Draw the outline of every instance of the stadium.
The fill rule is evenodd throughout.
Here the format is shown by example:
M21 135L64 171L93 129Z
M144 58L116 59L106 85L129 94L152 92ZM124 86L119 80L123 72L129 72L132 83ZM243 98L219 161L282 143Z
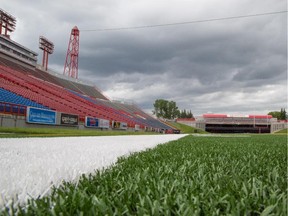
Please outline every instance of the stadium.
M15 29L16 18L1 9L1 16L4 19L1 21L0 50L0 113L2 113L0 126L5 127L29 127L37 125L68 127L77 127L81 129L89 128L130 130L161 131L171 132L173 128L147 114L134 104L117 101L111 101L94 85L78 79L78 54L74 52L79 46L79 31L76 26L72 29L68 49L65 66L65 70L63 75L52 71L48 69L48 55L53 53L54 44L44 37L40 35L39 42L39 48L43 50L43 58L42 65L37 65L37 53L10 39L9 33ZM74 44L76 39L78 44Z
M0 9L0 174L0 215L271 215L287 215L287 129L270 135L261 133L272 133L287 127L287 121L281 122L269 115L204 114L193 118L170 120L156 119L132 103L111 100L100 91L95 85L78 78L79 31L76 25L71 32L63 75L48 68L48 56L54 52L54 44L43 36L39 36L39 48L43 51L42 64L38 64L38 53L12 40L9 34L16 29L16 19L10 14ZM184 128L190 130L181 134L179 128L175 129L175 120ZM257 132L261 135L250 135ZM165 135L155 133L170 133Z
M198 117L190 119L177 119L177 122L193 127L201 129L211 133L273 133L280 130L287 128L287 121L278 121L277 118L274 118L270 115L259 115L253 114L249 115L215 114L208 113L210 114L204 114Z
M48 56L53 53L54 49L53 42L42 36L39 37L39 48L43 51L42 64L37 64L39 54L12 40L9 34L15 30L16 26L16 18L3 10L0 10L1 15L0 38L0 110L1 116L0 127L67 127L79 129L93 128L98 129L135 130L150 131L170 133L179 133L179 131L160 119L156 119L142 110L135 104L119 101L110 101L94 84L78 79L79 29L75 26L71 31L63 74L52 71L48 68ZM288 123L279 122L270 115L239 115L217 114L202 114L204 115L187 121L180 119L177 121L209 132L218 133L269 133L286 128Z

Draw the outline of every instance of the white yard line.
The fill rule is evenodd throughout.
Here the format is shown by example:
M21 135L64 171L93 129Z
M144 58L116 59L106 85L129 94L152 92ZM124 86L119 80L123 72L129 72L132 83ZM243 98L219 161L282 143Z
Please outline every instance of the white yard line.
M62 180L71 181L77 181L81 174L94 172L94 170L109 166L116 162L118 157L131 154L130 153L144 150L148 148L152 148L159 144L178 139L186 135L181 134L179 135L148 135L126 136L83 137L38 138L4 138L0 139L0 207L9 204L12 198L17 200L17 202L25 202L27 198L43 196L48 192L52 185L58 186Z

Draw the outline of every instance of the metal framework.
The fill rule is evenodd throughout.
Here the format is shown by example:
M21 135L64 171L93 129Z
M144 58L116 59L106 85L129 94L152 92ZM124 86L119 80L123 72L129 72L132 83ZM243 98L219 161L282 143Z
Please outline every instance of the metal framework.
M78 79L78 64L79 46L79 38L80 32L76 25L71 31L70 39L69 41L67 53L64 67L64 71L63 74L68 76L74 78Z
M48 67L48 55L53 53L54 49L54 44L50 41L44 37L42 36L40 36L39 39L39 48L44 51L43 52L42 66L43 66L46 71Z
M11 15L3 10L1 8L0 11L0 35L3 35L9 38L10 38L9 32L13 32L15 30L16 24L16 18Z

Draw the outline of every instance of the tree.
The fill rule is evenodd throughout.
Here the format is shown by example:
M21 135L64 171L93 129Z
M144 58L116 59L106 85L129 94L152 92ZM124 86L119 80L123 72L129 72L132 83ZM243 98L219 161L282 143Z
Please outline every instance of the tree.
M285 108L281 108L280 115L280 120L286 120L287 118L287 114Z
M182 110L180 114L180 118L186 118L187 114L185 109L183 110Z
M272 115L273 118L277 118L279 120L287 120L287 113L285 109L286 108L281 108L280 112L278 111L272 111L268 113L268 115Z
M191 110L187 112L185 109L181 111L179 117L182 118L194 118L194 117Z
M157 118L172 119L173 119L179 116L180 113L178 108L176 104L177 103L173 101L169 101L162 99L157 99L154 103L154 109L153 114L156 115Z
M277 118L279 121L280 117L280 112L278 111L272 111L267 114L270 115L274 118Z
M187 115L187 118L194 118L194 117L191 110L190 111Z

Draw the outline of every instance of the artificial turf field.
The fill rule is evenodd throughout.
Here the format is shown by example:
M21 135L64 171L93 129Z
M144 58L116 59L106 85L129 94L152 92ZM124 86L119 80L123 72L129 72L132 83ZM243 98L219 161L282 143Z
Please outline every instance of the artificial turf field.
M66 182L59 188L53 190L49 196L39 199L30 199L26 205L16 206L11 205L2 210L1 214L6 215L287 215L287 135L241 135L218 136L211 135L194 136L190 135L183 138L140 153L135 153L128 157L120 158L117 163L110 167L87 175L83 175L80 181L76 183Z

